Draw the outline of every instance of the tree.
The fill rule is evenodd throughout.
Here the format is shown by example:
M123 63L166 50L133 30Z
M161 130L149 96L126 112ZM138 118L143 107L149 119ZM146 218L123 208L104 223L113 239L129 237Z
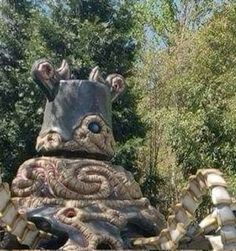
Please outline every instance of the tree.
M172 119L170 133L170 141L177 155L177 162L183 169L186 174L193 173L199 168L208 167L219 168L226 171L230 170L235 172L235 125L236 119L234 110L235 90L235 74L234 59L236 54L234 37L236 30L235 22L236 14L236 10L235 5L232 5L220 13L216 14L208 24L192 38L189 38L183 45L178 47L178 55L181 55L175 63L174 67L178 75L173 77L171 83L175 88L172 93L175 98L175 105L178 110L178 116Z
M179 199L180 191L185 183L185 178L194 173L200 168L219 168L225 171L232 184L236 184L232 174L235 173L235 126L234 103L235 96L234 71L235 45L233 37L235 36L235 3L228 4L222 2L220 6L216 2L209 13L208 8L202 8L197 22L193 14L188 14L187 22L183 25L182 18L175 21L176 25L172 25L173 29L162 29L163 25L173 24L173 18L161 21L160 17L164 13L160 7L156 15L156 31L144 37L144 42L156 36L158 40L153 45L152 41L139 52L139 63L136 68L137 76L134 80L137 92L141 94L138 109L145 124L148 124L149 128L144 145L140 150L139 166L151 176L150 183L152 183L153 174L164 182L152 186L152 191L159 191L159 198L156 202L161 203L162 209ZM149 175L145 175L144 186L148 183ZM147 13L152 12L156 10L153 6ZM188 4L194 1L179 1ZM147 4L155 3L151 1L143 1ZM166 7L170 1L166 1ZM204 2L210 4L210 0ZM179 12L175 12L176 18Z
M172 0L161 0L157 1L153 0L141 0L136 2L135 9L136 31L135 33L138 37L143 39L145 44L147 43L155 45L155 49L168 48L175 45L177 37L183 40L188 30L193 32L199 29L203 25L216 13L222 10L228 4L234 1L228 0L224 0L220 1L216 0L198 0L194 1L190 0L182 0L178 1ZM147 44L144 48L150 48Z

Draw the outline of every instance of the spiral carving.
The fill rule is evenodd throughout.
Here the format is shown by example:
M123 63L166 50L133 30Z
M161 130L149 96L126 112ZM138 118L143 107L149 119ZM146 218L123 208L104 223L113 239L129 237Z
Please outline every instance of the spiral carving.
M135 181L130 173L126 171L121 167L117 166L112 166L105 162L86 159L68 160L70 159L50 158L44 157L27 161L20 167L17 175L12 184L12 190L15 196L25 197L31 195L52 197L68 199L137 199L141 198L142 196L139 186Z
M54 205L58 210L54 216L58 222L77 230L82 239L82 243L74 243L71 238L63 245L62 250L72 250L79 246L81 250L89 250L98 248L104 243L113 249L123 249L123 242L118 235L111 234L104 229L100 230L95 229L102 222L122 231L131 222L140 222L156 226L156 230L162 230L159 235L147 238L134 237L132 244L134 248L142 248L175 249L185 245L181 241L194 218L194 214L200 202L203 195L210 191L215 210L197 226L195 235L201 234L205 235L213 231L220 230L220 235L212 236L204 240L205 245L211 246L215 250L220 246L220 250L227 248L235 247L236 239L235 218L232 211L232 200L227 191L227 185L220 172L213 169L199 170L196 175L190 177L189 186L183 192L180 203L174 206L172 213L168 218L166 229L165 222L158 210L150 206L148 199L143 198L138 185L134 181L131 174L125 171L122 167L109 165L109 163L87 159L80 159L74 160L44 157L25 162L21 167L16 178L13 182L13 191L18 197L14 199L14 203L19 206L22 210L27 209L39 208L46 205ZM192 243L189 247L194 243L194 238Z
M48 217L52 219L75 232L80 236L79 241L75 242L70 237L61 249L65 250L91 250L103 248L104 246L113 249L122 249L127 245L121 237L120 232L125 232L130 223L135 224L144 232L147 224L147 229L153 233L160 232L165 225L165 220L157 209L153 208L146 198L142 198L142 194L138 185L134 180L132 175L119 166L114 166L106 162L92 160L90 159L78 159L74 160L44 157L25 162L20 168L16 177L12 184L12 190L15 196L14 203L24 212L47 206L55 207L56 212ZM141 233L135 233L139 236Z

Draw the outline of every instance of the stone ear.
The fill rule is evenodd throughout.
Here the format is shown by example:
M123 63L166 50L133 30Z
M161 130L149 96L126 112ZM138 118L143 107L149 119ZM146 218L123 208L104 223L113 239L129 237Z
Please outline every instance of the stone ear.
M36 82L46 96L49 101L53 101L56 95L57 90L60 80L64 80L69 79L70 75L70 72L69 67L66 61L64 59L60 68L56 70L50 61L46 59L40 59L35 62L32 68L31 72L33 80Z
M124 91L125 87L125 82L123 76L122 76L118 74L110 74L106 79L106 81L105 81L108 86L110 86L111 90L112 100L113 101Z

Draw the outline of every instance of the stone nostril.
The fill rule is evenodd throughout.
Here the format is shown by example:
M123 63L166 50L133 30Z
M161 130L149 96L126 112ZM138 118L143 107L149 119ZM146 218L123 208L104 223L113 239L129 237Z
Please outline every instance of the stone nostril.
M64 216L68 218L72 218L76 216L77 214L75 210L76 209L71 208L67 208L69 209L66 209L63 213Z

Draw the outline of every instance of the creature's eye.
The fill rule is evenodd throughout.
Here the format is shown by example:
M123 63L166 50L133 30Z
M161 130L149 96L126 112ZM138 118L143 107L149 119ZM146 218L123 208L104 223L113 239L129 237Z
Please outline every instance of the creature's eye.
M101 125L97 122L90 122L88 126L88 128L91 132L96 133L96 134L101 132Z

